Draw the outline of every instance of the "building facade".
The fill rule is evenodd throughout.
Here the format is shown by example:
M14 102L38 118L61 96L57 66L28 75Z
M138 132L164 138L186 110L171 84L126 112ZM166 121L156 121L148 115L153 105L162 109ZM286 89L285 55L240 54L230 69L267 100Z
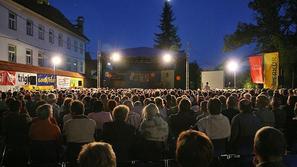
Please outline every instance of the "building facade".
M51 59L54 56L59 55L62 60L62 64L56 67L58 70L69 71L76 73L83 74L85 73L85 47L88 40L83 33L83 25L84 21L83 17L77 17L77 24L72 24L59 10L50 5L47 1L33 0L0 0L0 61L8 62L12 65L17 64L47 68L54 68Z

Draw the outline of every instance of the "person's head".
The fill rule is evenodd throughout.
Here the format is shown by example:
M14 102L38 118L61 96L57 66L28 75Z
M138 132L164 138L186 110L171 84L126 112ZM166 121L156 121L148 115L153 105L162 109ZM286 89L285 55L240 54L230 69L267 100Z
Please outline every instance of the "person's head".
M71 113L70 112L70 108L71 104L73 101L73 99L71 98L65 98L63 104L63 112L65 112L65 114Z
M271 127L264 127L260 129L259 129L256 134L254 140L254 152L256 156L258 161L262 162L269 161L274 161L281 160L281 159L286 153L286 141L284 136L282 132L275 128Z
M222 106L226 106L226 96L222 95L221 94L218 98L220 101L222 105Z
M12 99L7 101L8 103L8 107L10 112L15 112L16 113L20 112L21 104L21 102L17 100L15 100L11 98L9 99Z
M217 98L211 98L213 99L209 99L208 104L208 112L212 115L217 115L221 113L222 104L221 103L219 99Z
M113 118L117 121L126 121L128 116L129 110L129 108L125 105L120 105L116 107L115 107L112 112Z
M159 110L157 106L155 104L151 103L149 104L143 108L143 114L144 118L149 120L158 115L159 114Z
M226 101L227 105L227 108L230 109L235 109L237 106L237 98L234 96L229 96L227 99L227 103Z
M188 130L181 133L180 134L177 140L176 153L177 162L178 162L181 167L208 167L210 164L212 160L213 154L213 146L211 141L208 136L201 132L193 130Z
M114 111L113 110L117 105L117 101L115 100L108 100L108 105L107 103L108 111L110 112Z
M56 99L57 101L56 96L56 95L52 93L51 93L47 95L47 101L49 104L53 104L56 103Z
M207 103L209 102L205 101L201 101L200 104L200 109L203 113L207 113L208 112L207 109Z
M257 95L256 102L256 106L261 109L264 108L266 108L267 107L269 103L269 98L268 100L267 96L263 95L259 95L258 97Z
M245 93L244 95L244 99L251 101L252 99L252 95L249 93Z
M71 104L71 114L74 115L82 115L84 114L84 110L86 109L84 109L84 105L81 101L77 100L74 100Z
M123 104L127 106L128 108L129 106L130 111L133 111L134 105L132 101L130 100L126 100L126 102L125 100Z
M187 98L182 98L180 101L178 106L179 112L186 112L190 111L191 107L191 103L189 99Z
M80 167L116 167L116 156L113 150L111 145L107 143L101 142L93 142L83 146L78 156L78 163Z
M103 103L101 103L103 102L99 100L95 100L94 102L93 100L92 107L92 111L95 112L102 112L104 107Z
M44 104L40 106L36 109L37 115L37 117L43 120L50 118L52 115L52 106L49 104Z
M243 99L239 102L238 107L240 111L240 112L247 113L253 112L252 111L252 106L250 101L245 99Z
M156 105L159 107L163 107L164 105L163 99L160 97L156 97L154 100Z

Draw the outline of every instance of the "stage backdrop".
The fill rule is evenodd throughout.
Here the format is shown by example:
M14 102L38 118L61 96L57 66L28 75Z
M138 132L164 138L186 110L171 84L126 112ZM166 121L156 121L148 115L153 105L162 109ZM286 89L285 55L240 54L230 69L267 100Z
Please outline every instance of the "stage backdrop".
M277 89L278 87L279 68L279 54L278 52L275 52L271 53L265 53L264 56L264 75L265 73L264 82L264 88Z
M249 57L250 71L251 78L253 83L259 84L263 84L263 69L262 67L263 63L263 59L262 55L257 55Z

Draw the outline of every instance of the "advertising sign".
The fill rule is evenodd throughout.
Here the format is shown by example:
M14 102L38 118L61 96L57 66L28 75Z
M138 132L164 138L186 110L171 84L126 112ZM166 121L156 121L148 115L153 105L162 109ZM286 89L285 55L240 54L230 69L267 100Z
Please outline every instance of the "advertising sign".
M277 89L278 87L279 68L279 56L278 52L273 52L275 53L268 53L264 54L264 75L265 73L264 80L264 88Z
M83 79L81 78L71 78L70 82L70 86L73 88L78 87L83 87Z
M69 77L57 76L57 88L65 88L66 89L70 87L70 82L71 78Z
M37 74L37 85L40 86L53 86L55 85L56 77L55 75L51 74Z
M0 71L0 85L15 85L16 81L16 76L15 78L16 73L11 71Z
M262 67L263 59L262 55L254 55L256 56L249 57L250 72L251 78L253 83L262 84L263 84L263 69Z
M16 72L16 85L19 86L32 85L36 85L37 75L37 74L30 73Z

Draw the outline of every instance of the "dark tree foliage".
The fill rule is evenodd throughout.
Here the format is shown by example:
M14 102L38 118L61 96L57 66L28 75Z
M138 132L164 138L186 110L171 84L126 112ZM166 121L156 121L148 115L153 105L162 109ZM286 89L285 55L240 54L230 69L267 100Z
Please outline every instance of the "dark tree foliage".
M295 85L296 87L297 82L294 83L294 78L297 79L297 71L296 67L297 61L297 0L252 0L249 4L249 8L254 11L255 21L254 23L239 23L235 32L231 34L225 36L225 40L224 51L231 51L238 48L248 44L256 44L256 52L263 52L261 53L278 51L280 53L281 69L281 76L285 79L282 86L290 87Z
M181 47L181 41L178 35L177 34L177 28L173 23L175 20L172 8L169 2L167 1L165 1L165 3L161 17L159 28L160 28L160 33L155 33L155 40L154 38L155 44L155 48L170 50L179 51Z
M189 77L190 85L190 89L197 89L201 87L201 69L198 64L197 61L192 61L194 62L189 63Z

